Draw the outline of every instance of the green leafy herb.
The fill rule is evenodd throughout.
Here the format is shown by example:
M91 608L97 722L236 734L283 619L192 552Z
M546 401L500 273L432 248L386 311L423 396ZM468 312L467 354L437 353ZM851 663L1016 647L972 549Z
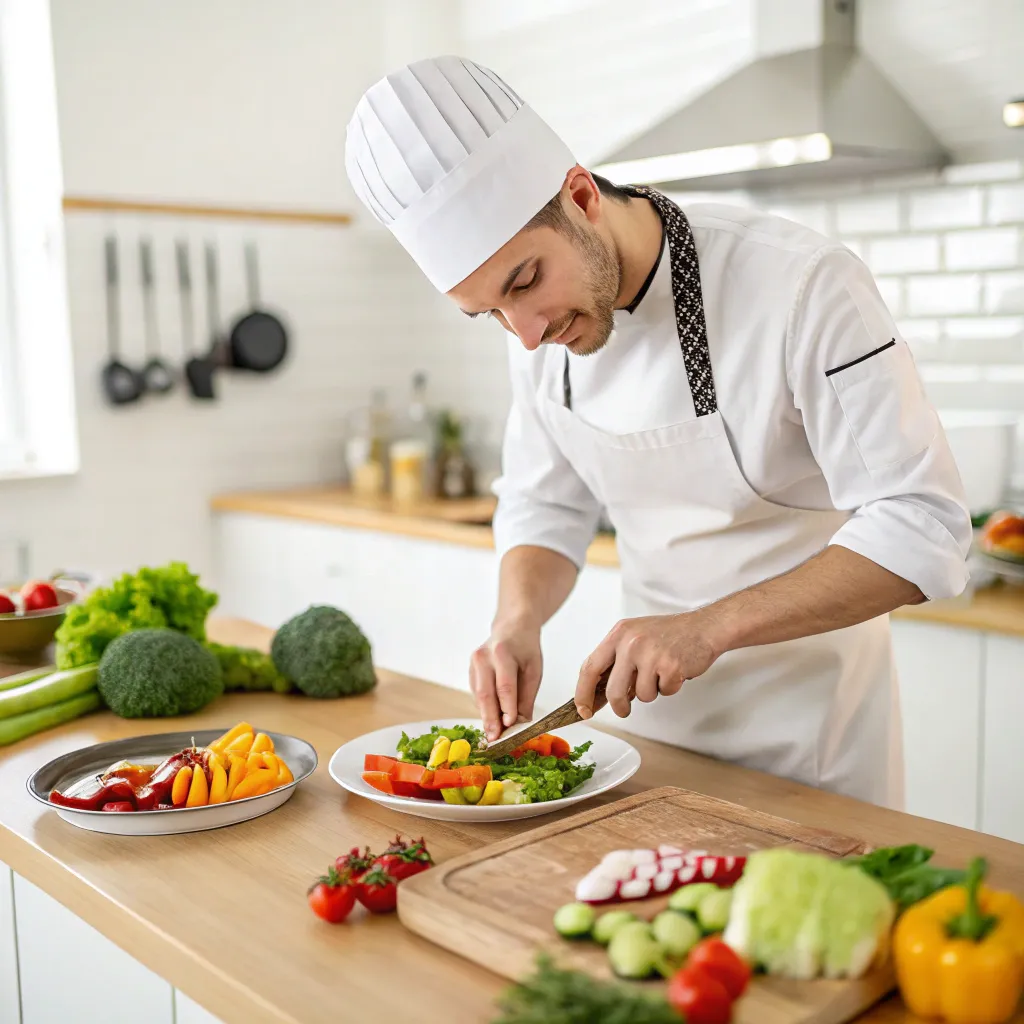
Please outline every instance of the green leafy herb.
M483 731L467 726L458 725L451 728L432 727L428 733L412 738L403 732L397 748L403 760L426 765L435 742L441 735L451 740L466 739L473 750L477 750L483 738Z
M170 628L201 642L206 639L205 624L208 613L217 601L217 595L199 585L198 578L184 563L173 562L164 567L142 568L135 573L125 573L108 586L95 589L80 602L69 606L63 622L56 632L56 663L60 670L97 663L108 645L121 634L144 628Z
M854 865L883 884L898 907L900 912L940 890L964 882L966 875L965 870L935 867L929 863L934 850L914 844L896 847L880 848L862 856L845 859L845 863Z
M524 794L533 802L543 802L558 799L567 795L592 777L596 766L592 763L577 763L590 748L591 740L571 750L568 758L545 756L531 750L524 751L518 759L508 756L489 762L494 779L505 779L520 783Z
M659 995L616 983L599 981L585 973L557 968L547 956L539 956L534 974L508 990L501 996L497 1004L501 1014L491 1024L680 1024L680 1015Z

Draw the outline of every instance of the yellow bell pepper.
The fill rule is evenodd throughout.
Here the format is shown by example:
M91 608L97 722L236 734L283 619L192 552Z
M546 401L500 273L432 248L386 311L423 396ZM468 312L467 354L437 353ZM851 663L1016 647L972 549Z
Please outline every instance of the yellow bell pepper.
M265 766L262 752L250 752L246 758L247 774Z
M252 745L250 749L250 753L274 752L274 747L272 739L265 733L261 732L255 735Z
M447 737L441 736L435 741L428 760L427 769L435 769L447 762L450 748L451 742Z
M447 757L448 763L464 762L469 760L471 753L471 747L468 741L464 739L459 739L451 742Z
M185 806L189 807L206 806L209 798L209 789L206 774L201 765L197 765L193 770L191 782Z
M282 758L278 757L278 785L286 785L294 782L294 776L285 762Z
M243 780L237 786L232 793L231 800L238 800L254 796L262 795L269 792L277 786L277 774L264 766L254 771L248 772Z
M176 774L172 784L171 799L173 806L178 807L184 806L190 791L193 771L191 767L186 765L181 767Z
M252 736L253 728L248 722L241 722L208 745L208 749L221 753L226 749L229 744L237 738L247 733Z
M502 781L498 780L490 780L486 785L478 802L479 806L497 805L502 802L502 798L504 790Z
M225 746L222 752L228 754L238 754L244 757L249 755L254 740L254 736L250 731L239 735Z
M1013 1016L1024 988L1024 904L1011 893L991 890L981 885L987 864L979 857L970 864L964 885L943 889L905 911L896 924L893 937L893 954L901 995L908 1008L919 1017L942 1019L949 1024L1001 1024Z
M225 802L227 791L228 776L222 763L218 763L213 766L212 773L212 780L210 785L209 804L215 804Z
M231 799L235 789L244 778L247 771L247 763L244 757L237 755L231 755L229 758L230 766L227 785L226 796L227 801Z

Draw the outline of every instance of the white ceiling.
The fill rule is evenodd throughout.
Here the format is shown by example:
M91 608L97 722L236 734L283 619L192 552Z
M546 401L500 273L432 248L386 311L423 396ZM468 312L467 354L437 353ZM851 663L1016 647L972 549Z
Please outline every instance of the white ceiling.
M751 57L756 0L530 0L463 0L462 27L468 53L506 70L514 87L557 120L571 117L580 149L597 153L639 131L674 104L685 101ZM857 0L858 33L861 46L924 118L947 147L961 160L1024 153L1024 131L1006 129L1000 118L1005 101L1024 94L1024 0ZM615 91L631 105L631 113L617 109L600 77L615 76ZM571 111L561 112L566 92L576 92ZM602 100L589 110L588 95Z

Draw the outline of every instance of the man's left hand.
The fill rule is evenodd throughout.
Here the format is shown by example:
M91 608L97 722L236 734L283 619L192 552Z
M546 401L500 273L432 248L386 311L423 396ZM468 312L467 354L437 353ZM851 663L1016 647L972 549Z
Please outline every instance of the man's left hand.
M628 717L633 697L645 703L653 702L658 696L669 696L678 692L686 680L696 678L709 669L721 653L712 641L710 617L703 610L679 614L644 617L620 620L582 665L575 695L575 702L582 718L590 718L595 710L595 689L603 672L613 665L606 689L607 702L618 717Z

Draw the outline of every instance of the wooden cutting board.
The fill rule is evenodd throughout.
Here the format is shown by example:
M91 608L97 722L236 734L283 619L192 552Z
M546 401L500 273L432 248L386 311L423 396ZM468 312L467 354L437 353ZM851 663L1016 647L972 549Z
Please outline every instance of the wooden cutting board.
M813 828L690 791L666 786L565 818L453 860L404 881L399 889L398 914L406 928L513 981L532 972L538 950L550 950L557 962L605 978L612 977L605 950L595 943L565 941L553 930L552 917L558 907L574 900L575 883L608 852L619 848L654 847L664 843L721 855L739 855L770 847L788 847L841 857L866 851L866 845L855 838ZM856 981L796 981L758 976L734 1007L733 1024L843 1024L861 1014L895 987L893 973L885 968ZM648 920L667 905L667 895L626 904Z

